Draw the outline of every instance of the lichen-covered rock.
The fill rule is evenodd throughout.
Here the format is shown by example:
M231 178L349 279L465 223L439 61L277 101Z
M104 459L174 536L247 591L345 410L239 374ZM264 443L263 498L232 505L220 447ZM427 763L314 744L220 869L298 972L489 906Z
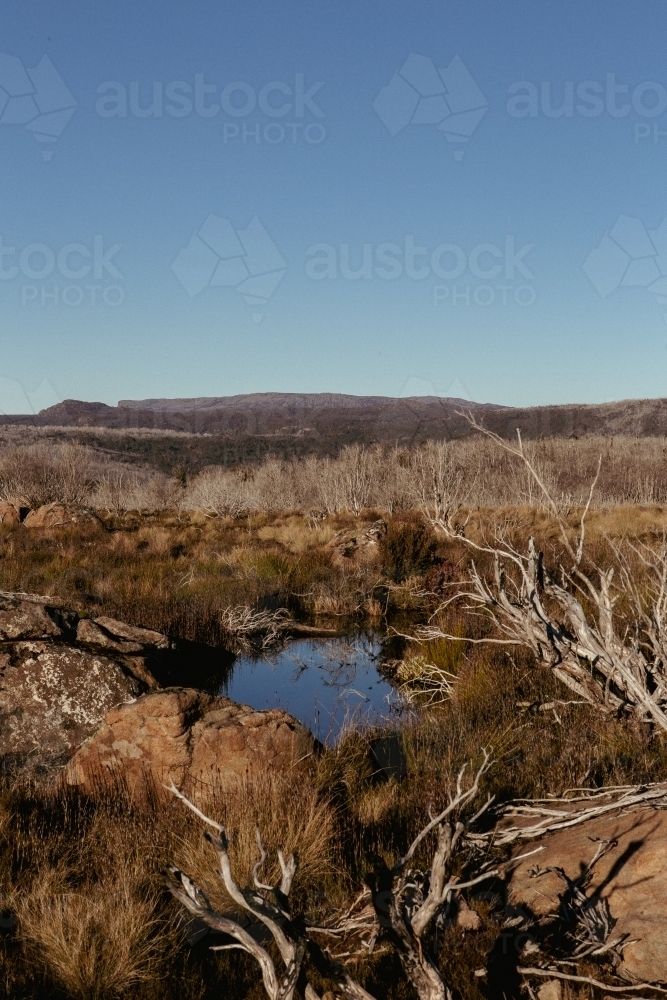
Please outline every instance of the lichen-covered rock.
M40 641L21 641L11 644L10 650L0 653L0 754L21 756L36 752L51 756L70 754L86 739L111 707L137 697L146 689L146 685L119 662L108 657L63 644Z
M94 511L84 507L64 504L59 502L53 502L36 508L29 513L23 522L25 528L39 528L56 527L71 524L93 523L101 525L101 521Z
M578 876L596 851L597 839L618 841L618 847L608 854L596 865L588 894L597 893L608 901L611 916L615 921L612 937L627 936L618 973L631 979L653 982L667 980L667 812L646 809L615 816L608 815L556 833L544 839L541 844L542 850L520 862L512 875L509 887L510 901L514 907L528 907L536 917L558 912L564 884L553 871L536 877L530 874L534 868L544 869L560 865L570 877ZM527 851L524 844L518 854Z
M59 606L49 597L12 593L0 593L0 759L21 761L30 754L50 759L67 758L91 735L112 706L130 701L158 686L150 668L154 658L170 648L169 640L160 633L137 628L104 616L92 621L79 618L76 612Z
M284 774L314 753L315 742L310 732L284 710L257 711L223 697L217 697L189 688L170 688L143 696L131 703L119 705L109 711L96 733L86 741L67 765L65 781L86 788L94 788L101 775L120 771L131 788L140 789L148 775L160 783L173 780L178 788L203 783L224 787L250 776L273 769Z
M0 642L27 639L38 639L74 637L74 632L78 618L76 613L57 606L50 597L17 593L0 593Z

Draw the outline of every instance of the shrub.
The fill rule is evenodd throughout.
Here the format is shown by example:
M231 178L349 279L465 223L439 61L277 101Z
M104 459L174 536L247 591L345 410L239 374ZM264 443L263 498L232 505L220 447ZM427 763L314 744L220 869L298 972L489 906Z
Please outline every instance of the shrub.
M433 562L437 544L430 528L422 521L410 521L403 523L391 522L386 533L380 540L379 546L383 569L386 575L396 582L400 582L415 574L424 572Z

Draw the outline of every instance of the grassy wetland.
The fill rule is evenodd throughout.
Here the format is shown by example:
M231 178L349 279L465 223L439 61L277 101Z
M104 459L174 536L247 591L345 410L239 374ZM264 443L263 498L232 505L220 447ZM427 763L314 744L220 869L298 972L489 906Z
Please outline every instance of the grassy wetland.
M30 506L56 502L95 509L98 521L45 528L0 527L0 590L45 594L85 615L108 615L191 644L192 661L175 683L197 686L202 649L223 661L236 651L227 609L284 614L292 624L347 633L372 632L382 647L378 668L404 699L406 711L387 720L347 726L308 762L308 781L270 772L223 795L214 785L197 790L197 806L227 828L230 862L239 885L249 884L257 858L256 827L269 855L262 876L272 884L280 876L275 851L296 852L299 862L290 895L292 908L315 927L350 908L376 864L395 865L451 792L465 763L464 783L481 774L473 811L491 794L496 807L515 799L542 799L575 788L595 789L667 781L667 734L618 677L606 678L593 663L587 688L573 662L571 630L563 626L557 661L501 617L503 594L520 615L531 614L520 573L530 574L530 539L540 554L540 591L548 628L562 627L562 591L575 595L588 621L597 621L595 581L613 569L615 652L621 663L630 633L643 649L655 618L667 527L667 443L662 439L590 439L534 441L522 456L485 437L408 449L346 447L337 457L267 458L257 465L162 471L61 434L54 443L45 431L27 444L6 440L0 464L1 499ZM211 940L164 887L169 864L189 873L220 912L239 915L216 873L216 855L195 815L157 788L138 803L119 778L90 795L60 786L53 776L28 767L3 774L0 795L1 988L13 998L261 998L267 995L253 958L240 950L210 951ZM464 1000L524 995L508 938L505 888L500 876L466 891L467 905L481 918L475 931L451 920L429 941L432 957L451 994ZM345 958L356 982L375 998L406 1000L419 996L395 950L379 941L377 948ZM350 995L314 963L308 974L312 989L327 999ZM480 860L465 848L449 860L448 877L469 881ZM399 746L400 774L379 766L375 746L384 738ZM434 833L419 842L412 861L423 871L431 867ZM587 959L579 971L598 980L614 974L603 960ZM508 852L490 842L483 860L503 865ZM656 651L644 654L652 678L663 668ZM570 983L564 989L590 997L591 985Z

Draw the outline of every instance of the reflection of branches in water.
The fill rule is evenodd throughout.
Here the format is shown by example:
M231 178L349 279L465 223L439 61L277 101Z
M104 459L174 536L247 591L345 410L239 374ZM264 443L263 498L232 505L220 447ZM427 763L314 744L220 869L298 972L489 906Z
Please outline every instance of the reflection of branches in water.
M262 665L276 671L276 689L266 703L294 712L292 693L302 706L302 711L295 714L325 742L352 725L369 726L386 719L402 707L401 700L390 687L385 694L386 681L377 670L377 662L381 653L379 641L372 635L358 634L347 638L296 640L281 648L246 654L236 663L236 670L243 670L244 665ZM309 711L304 703L304 693L309 704Z

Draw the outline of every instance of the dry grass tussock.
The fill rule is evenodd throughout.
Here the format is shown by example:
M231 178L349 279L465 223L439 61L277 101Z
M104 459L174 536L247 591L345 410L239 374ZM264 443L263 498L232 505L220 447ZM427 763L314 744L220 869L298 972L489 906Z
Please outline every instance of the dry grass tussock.
M33 962L40 966L72 996L88 1000L104 1000L122 995L130 988L150 978L165 949L164 926L155 918L156 900L150 897L138 898L132 884L123 879L94 891L74 891L54 893L48 873L42 882L38 877L27 897L17 895L14 908L18 921L20 937L26 944Z
M63 990L68 997L101 1000L130 995L148 996L165 977L174 976L175 963L187 954L188 930L177 908L165 893L162 872L174 858L210 889L212 899L228 912L233 905L212 873L215 857L194 817L156 789L147 802L138 805L121 782L109 782L91 799L66 789L44 790L20 784L5 788L2 797L3 834L0 849L0 872L5 904L14 915L17 924L11 937L0 937L0 950L18 992L20 982L30 996L51 996L53 989ZM209 788L201 794L193 793L195 800L226 824L232 838L234 864L248 881L257 857L255 829L259 825L272 856L281 844L299 853L302 869L296 890L303 898L315 888L333 884L339 863L335 811L308 783L267 775L224 795ZM166 987L161 996L172 996L172 990Z

